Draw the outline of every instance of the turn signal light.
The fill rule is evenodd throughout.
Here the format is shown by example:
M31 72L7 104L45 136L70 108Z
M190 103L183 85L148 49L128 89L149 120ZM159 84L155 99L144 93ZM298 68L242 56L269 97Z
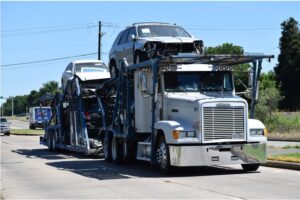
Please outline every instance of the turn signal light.
M173 138L175 139L179 139L180 135L180 131L178 130L173 130Z

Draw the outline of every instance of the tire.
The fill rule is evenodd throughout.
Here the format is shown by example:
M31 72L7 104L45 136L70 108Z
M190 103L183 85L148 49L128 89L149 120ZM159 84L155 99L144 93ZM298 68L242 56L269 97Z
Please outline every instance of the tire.
M119 164L121 160L121 153L120 149L121 150L119 142L119 139L117 137L113 137L111 144L111 156L112 160L115 164Z
M260 164L243 164L241 165L244 171L257 171L258 167L259 169Z
M48 132L47 137L48 135L47 139L48 149L49 151L53 151L52 140L52 135L54 135L50 132Z
M10 132L8 132L4 134L7 136L10 136Z
M56 145L56 136L55 132L53 132L51 142L52 140L51 144L52 142L52 151L56 151L57 150Z
M134 56L134 64L138 64L139 63L147 60L147 56L145 55L146 54L138 51L137 51Z
M159 140L158 146L157 149L157 162L159 166L160 171L162 174L166 174L170 173L171 166L170 165L170 161L169 148L167 144L166 145L165 137L163 136L161 136Z
M104 158L106 162L110 162L111 160L111 142L110 135L107 133L105 133L103 141L103 148L104 154Z
M122 161L126 163L127 162L130 160L130 153L131 149L130 151L130 146L128 142L124 139L122 142Z
M31 129L35 129L35 126L31 124L30 124L29 128Z
M110 66L110 70L111 78L115 78L119 76L119 71L115 63L113 62Z

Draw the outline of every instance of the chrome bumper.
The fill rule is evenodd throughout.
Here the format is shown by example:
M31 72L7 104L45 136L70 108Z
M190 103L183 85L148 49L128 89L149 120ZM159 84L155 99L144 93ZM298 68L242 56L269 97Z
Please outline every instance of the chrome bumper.
M246 144L240 144L218 145L213 145L197 146L193 145L189 146L187 145L183 146L173 145L169 144L170 160L170 164L173 166L193 166L216 165L241 164L260 163L266 162L266 143L250 143Z

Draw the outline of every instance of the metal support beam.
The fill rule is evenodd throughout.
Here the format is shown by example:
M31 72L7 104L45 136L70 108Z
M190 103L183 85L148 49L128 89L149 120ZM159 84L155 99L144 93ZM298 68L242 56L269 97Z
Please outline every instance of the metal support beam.
M158 63L156 59L152 64L153 82L152 89L152 111L151 109L152 115L152 124L151 129L152 127L151 138L151 164L153 164L156 162L155 145L155 131L154 127L155 123L155 118L156 118L155 114L157 102L157 97L158 79Z

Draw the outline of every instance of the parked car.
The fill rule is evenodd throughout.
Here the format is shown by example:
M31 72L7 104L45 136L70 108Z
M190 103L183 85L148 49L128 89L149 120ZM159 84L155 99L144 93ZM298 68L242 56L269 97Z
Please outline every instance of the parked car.
M133 64L141 62L154 57L161 56L175 55L179 53L192 53L203 54L203 41L193 37L186 31L181 27L173 24L165 23L136 23L119 33L112 46L109 53L109 65L110 71L112 76L117 76L119 68L116 67L119 65L120 59L125 58L127 59L128 64Z
M69 63L62 75L61 83L62 85L62 89L65 89L67 85L68 80L74 79L74 75L78 76L82 81L94 80L99 79L110 78L110 74L108 68L106 64L99 60L78 60Z
M3 133L8 136L10 135L10 124L6 118L2 117L0 119L0 132Z

